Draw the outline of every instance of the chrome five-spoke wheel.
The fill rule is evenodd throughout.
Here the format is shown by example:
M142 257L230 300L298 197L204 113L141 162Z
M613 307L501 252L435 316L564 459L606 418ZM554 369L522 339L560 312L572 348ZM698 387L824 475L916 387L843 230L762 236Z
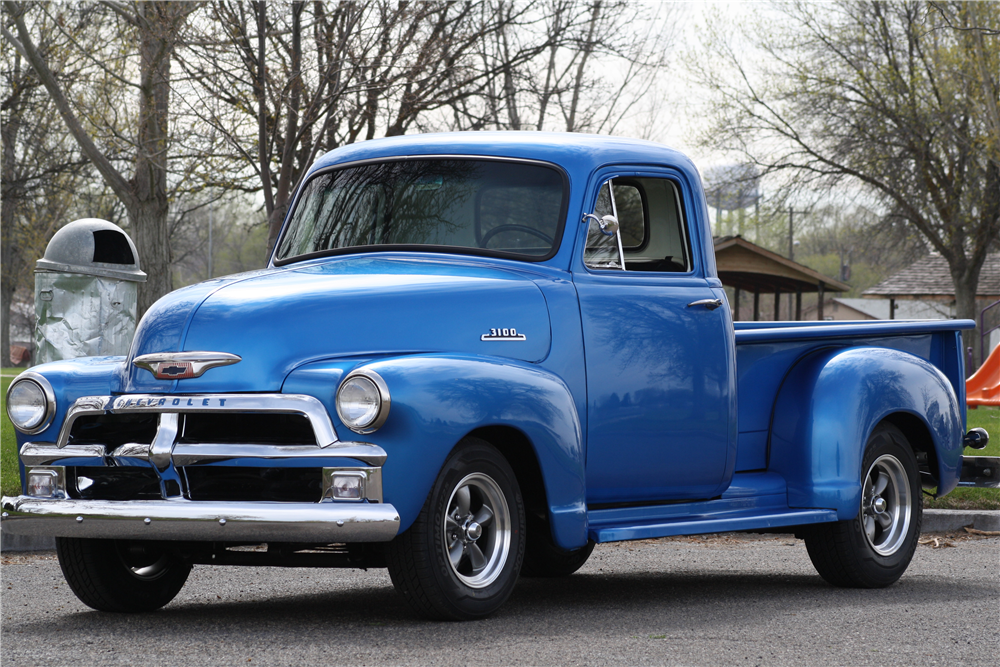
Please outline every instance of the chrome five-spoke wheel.
M876 553L885 556L895 553L905 542L911 518L911 492L907 473L900 461L892 455L883 455L873 462L864 479L862 507L862 520L866 539Z
M454 574L465 584L473 588L483 588L493 583L502 571L508 556L511 538L511 522L503 492L493 479L481 473L473 473L461 480L449 499L444 522L444 542Z
M919 471L914 451L906 435L894 424L884 421L874 428L866 444L860 468L860 505L855 518L805 527L802 531L810 557L820 575L830 583L837 586L871 588L888 586L898 580L906 569L914 553L919 536L922 512Z
M408 529L394 539L387 551L387 564L394 585L416 612L428 618L446 620L467 620L485 617L497 610L512 593L525 555L525 509L516 475L505 457L487 441L467 436L457 445L444 463L418 517Z

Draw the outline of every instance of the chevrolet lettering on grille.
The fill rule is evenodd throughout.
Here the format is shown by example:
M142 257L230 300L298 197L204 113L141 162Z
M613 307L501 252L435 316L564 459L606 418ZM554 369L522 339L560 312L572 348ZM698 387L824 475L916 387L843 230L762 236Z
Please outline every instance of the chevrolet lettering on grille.
M131 398L120 398L115 401L112 409L118 411L133 408L171 407L225 407L228 399L200 397L183 397L179 398L159 397Z

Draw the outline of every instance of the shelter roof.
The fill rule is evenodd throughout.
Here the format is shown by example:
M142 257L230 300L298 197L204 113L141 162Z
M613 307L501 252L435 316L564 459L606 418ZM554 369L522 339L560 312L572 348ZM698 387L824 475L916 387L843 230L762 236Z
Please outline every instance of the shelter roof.
M749 291L772 292L779 290L783 292L817 292L821 284L824 291L845 292L850 290L850 286L748 241L737 235L714 238L716 259L719 277L723 284Z

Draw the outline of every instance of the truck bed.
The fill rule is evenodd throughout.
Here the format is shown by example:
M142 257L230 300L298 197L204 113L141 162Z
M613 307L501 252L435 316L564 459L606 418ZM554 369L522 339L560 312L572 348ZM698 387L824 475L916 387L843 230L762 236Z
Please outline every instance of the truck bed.
M735 322L738 389L738 449L736 471L743 472L767 469L767 436L775 398L782 382L793 365L813 350L865 346L887 348L906 352L931 363L942 371L950 381L960 405L965 403L964 369L959 362L962 358L961 330L972 327L974 323L949 320L908 321L760 322Z

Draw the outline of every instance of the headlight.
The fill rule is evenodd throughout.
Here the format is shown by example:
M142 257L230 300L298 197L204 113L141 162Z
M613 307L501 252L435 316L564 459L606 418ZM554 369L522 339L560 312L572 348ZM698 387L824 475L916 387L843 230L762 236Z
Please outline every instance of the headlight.
M389 392L385 383L379 375L369 370L364 370L349 375L341 384L337 393L336 408L341 421L350 429L360 434L365 434L373 432L383 425L388 415L390 404Z
M7 393L7 412L14 426L19 430L29 435L38 433L45 429L51 421L54 414L55 406L54 393L48 381L42 376L36 373L28 371L20 375L10 386Z

